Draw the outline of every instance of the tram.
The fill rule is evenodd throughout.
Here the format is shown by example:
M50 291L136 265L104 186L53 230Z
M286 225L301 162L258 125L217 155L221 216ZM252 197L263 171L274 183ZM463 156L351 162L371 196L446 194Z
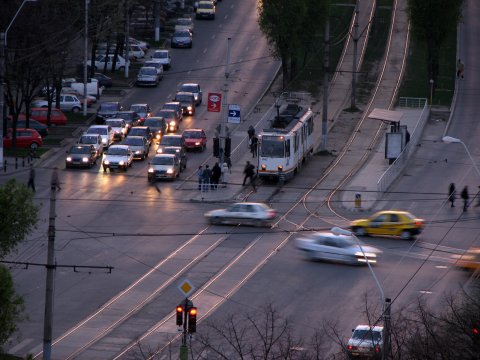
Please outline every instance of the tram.
M276 110L269 122L271 127L263 130L259 135L258 168L258 176L262 178L269 178L273 180L287 180L293 177L300 169L302 165L313 152L314 142L313 136L314 124L314 114L311 109L307 100L310 94L298 93L284 93L277 100L275 105Z

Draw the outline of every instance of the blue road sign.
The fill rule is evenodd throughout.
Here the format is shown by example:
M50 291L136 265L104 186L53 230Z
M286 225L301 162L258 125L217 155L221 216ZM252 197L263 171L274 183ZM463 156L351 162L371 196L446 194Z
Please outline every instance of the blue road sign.
M228 109L228 118L227 122L230 123L240 123L241 121L241 117L240 106L235 104L229 104Z

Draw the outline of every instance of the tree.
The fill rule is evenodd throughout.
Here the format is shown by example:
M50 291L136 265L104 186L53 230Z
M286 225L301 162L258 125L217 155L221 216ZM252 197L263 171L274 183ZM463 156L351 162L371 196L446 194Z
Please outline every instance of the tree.
M25 238L30 231L34 229L38 220L38 208L33 202L33 193L29 191L25 185L17 183L13 178L0 187L0 234L3 234L0 238L0 260L7 254L14 250L17 245Z
M436 85L439 69L439 52L445 42L449 34L455 33L458 23L461 19L462 8L464 0L408 0L408 10L414 36L420 41L426 44L427 49L428 81L432 79Z
M8 269L1 265L0 266L0 343L0 354L2 351L2 345L6 343L10 337L17 329L17 323L24 319L23 313L24 307L23 299L15 293L13 282L12 278Z

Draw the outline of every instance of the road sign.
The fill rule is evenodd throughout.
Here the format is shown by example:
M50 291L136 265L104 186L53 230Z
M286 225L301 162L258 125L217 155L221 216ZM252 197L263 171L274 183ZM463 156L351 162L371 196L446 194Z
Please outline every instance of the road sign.
M193 285L188 279L185 279L179 284L178 288L183 295L187 298L189 295L195 291L195 287Z
M220 112L221 110L221 101L222 95L219 93L209 93L208 96L208 103L207 110L210 112Z
M239 124L241 121L241 117L240 106L235 104L229 104L228 109L228 118L227 122L230 123L235 123Z

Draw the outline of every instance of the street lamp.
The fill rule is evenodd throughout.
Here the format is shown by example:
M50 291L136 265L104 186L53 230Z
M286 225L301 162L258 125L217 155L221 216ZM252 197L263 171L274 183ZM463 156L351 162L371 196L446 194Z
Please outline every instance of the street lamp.
M444 136L442 139L443 142L448 143L461 143L465 149L478 175L480 176L480 171L475 162L465 143L462 141L460 139L449 136Z
M24 5L28 2L37 2L40 0L23 0L22 4L21 4L13 18L10 22L5 31L0 31L0 164L3 164L3 145L4 127L6 130L6 116L4 107L5 107L4 101L5 97L4 83L5 79L5 51L7 44L7 36L8 32Z

